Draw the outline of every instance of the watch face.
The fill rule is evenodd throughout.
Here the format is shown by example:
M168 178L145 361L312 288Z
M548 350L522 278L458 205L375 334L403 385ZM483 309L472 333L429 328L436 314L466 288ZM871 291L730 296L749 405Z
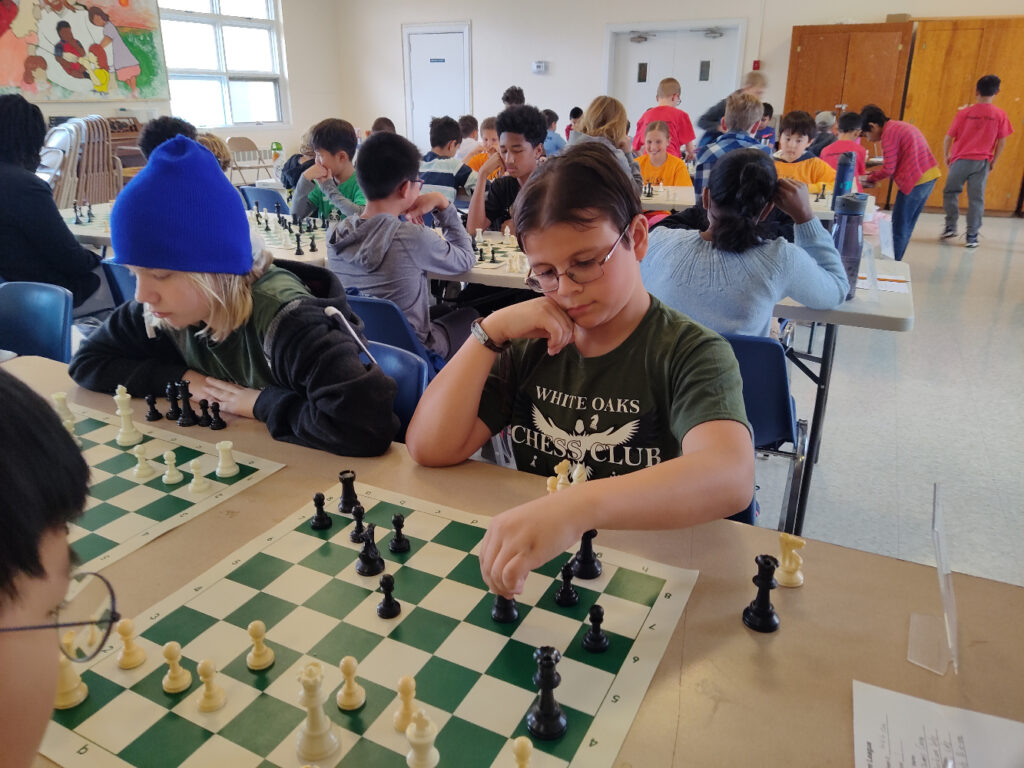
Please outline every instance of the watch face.
M482 327L479 320L474 320L471 326L471 331L478 341L483 344L486 345L490 340L488 336Z

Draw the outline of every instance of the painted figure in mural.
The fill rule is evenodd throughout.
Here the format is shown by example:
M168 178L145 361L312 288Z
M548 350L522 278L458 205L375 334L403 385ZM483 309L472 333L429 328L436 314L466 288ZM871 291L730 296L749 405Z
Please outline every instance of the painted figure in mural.
M103 37L98 45L105 49L110 48L110 63L109 70L115 72L117 79L127 84L131 89L133 97L138 97L136 79L141 72L141 68L138 60L131 52L107 14L97 6L91 6L88 11L89 21L96 26L102 27Z

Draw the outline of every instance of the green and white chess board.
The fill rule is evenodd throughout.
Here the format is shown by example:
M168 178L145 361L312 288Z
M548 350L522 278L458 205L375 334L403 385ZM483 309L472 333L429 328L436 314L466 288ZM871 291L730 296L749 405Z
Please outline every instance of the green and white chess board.
M535 647L548 644L561 650L561 683L554 693L569 718L567 734L553 742L534 741L532 766L606 768L613 764L695 584L698 573L643 560L595 545L604 567L599 579L574 582L582 600L573 608L557 607L553 598L567 553L531 573L519 601L519 620L513 624L497 624L489 617L493 601L480 577L477 551L487 519L359 483L355 484L368 521L377 524L379 547L403 610L396 619L382 620L376 614L379 577L360 577L354 568L360 546L348 539L352 520L332 514L332 528L314 532L307 523L314 511L312 502L134 620L139 643L149 656L141 667L127 671L117 668L118 636L82 671L90 696L76 708L55 712L42 747L43 754L62 765L83 768L126 766L211 766L300 768L295 740L306 713L298 704L300 670L314 660L323 664L325 708L339 736L340 749L316 766L403 767L409 746L392 724L398 678L415 675L417 703L440 729L436 742L443 766L512 766L511 739L527 733L524 718L534 699ZM183 665L193 673L192 688L178 695L164 694L161 646L172 639L183 646ZM333 701L343 678L337 664L349 654L358 660L357 680L366 690L366 704L357 711L341 711ZM195 667L206 658L213 660L228 700L219 712L199 713L202 690ZM266 642L276 653L274 666L252 673L244 661L252 643L245 628L256 618L267 624ZM597 655L582 649L589 608L594 602L603 605L610 649ZM392 515L404 513L411 552L395 555L388 550ZM341 486L328 490L328 509L333 511Z

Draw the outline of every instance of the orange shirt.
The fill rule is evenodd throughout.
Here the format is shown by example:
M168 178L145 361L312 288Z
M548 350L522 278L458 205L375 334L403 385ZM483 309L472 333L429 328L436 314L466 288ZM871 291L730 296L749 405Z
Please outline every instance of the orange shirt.
M835 182L836 172L829 164L819 158L812 155L805 154L802 158L794 162L787 162L774 157L778 178L790 178L805 183L811 193L819 193L822 184L825 184L827 192L832 190Z
M694 186L688 172L684 161L673 155L667 155L666 161L660 166L653 166L649 154L644 154L636 159L641 171L644 183L650 183L655 185L662 184L666 186Z
M474 155L464 160L465 165L469 166L474 171L478 172L489 156L488 152L484 151ZM501 172L500 166L488 178L488 180L493 180L499 176Z

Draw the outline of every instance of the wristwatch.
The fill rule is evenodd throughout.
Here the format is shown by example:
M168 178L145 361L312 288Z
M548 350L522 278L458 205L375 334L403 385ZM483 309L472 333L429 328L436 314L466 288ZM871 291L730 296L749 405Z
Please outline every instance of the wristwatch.
M501 345L496 344L482 327L479 317L473 321L471 325L471 331L473 335L483 346L492 351L497 353L501 353L509 347L511 342L507 341Z

